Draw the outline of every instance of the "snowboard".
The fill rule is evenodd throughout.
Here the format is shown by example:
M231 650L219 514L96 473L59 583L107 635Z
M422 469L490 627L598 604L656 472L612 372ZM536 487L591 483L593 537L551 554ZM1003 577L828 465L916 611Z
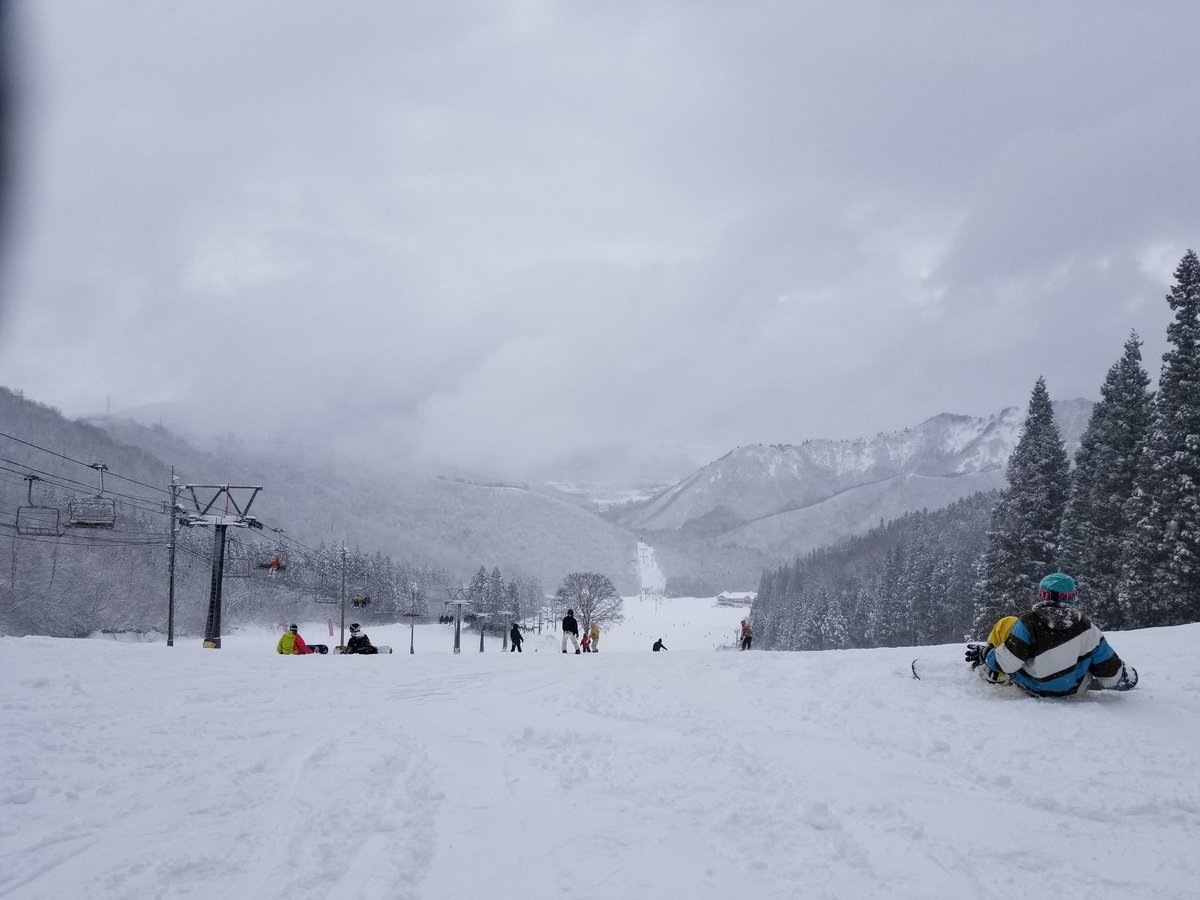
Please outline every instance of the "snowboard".
M1089 682L1086 691L1126 691L1134 689L1138 683L1138 672L1133 666L1125 666L1125 677L1116 685L1110 688L1106 688L1094 679ZM925 680L937 670L943 670L944 666L935 666L921 658L914 658L910 667L913 678L917 680ZM962 671L966 665L956 664L954 668ZM973 672L973 667L965 670Z
M338 653L344 655L366 655L391 654L393 651L391 647L386 645L374 645L377 652L376 654L348 654L344 646L339 646L335 648Z
M321 654L327 654L329 650L328 646L324 644L308 644L309 648L316 653Z

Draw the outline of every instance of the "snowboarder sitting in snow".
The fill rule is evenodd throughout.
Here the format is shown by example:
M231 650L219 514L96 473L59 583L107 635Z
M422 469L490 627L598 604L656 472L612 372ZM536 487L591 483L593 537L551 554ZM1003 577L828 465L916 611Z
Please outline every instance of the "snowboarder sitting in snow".
M309 647L298 633L298 627L295 623L288 625L288 629L281 637L277 645L277 653L282 654L302 655L316 652Z
M574 616L573 609L568 608L566 616L562 619L562 652L567 654L567 646L568 636L574 645L576 655L581 652L578 639L578 623Z
M1070 576L1060 572L1046 576L1039 584L1038 600L1030 611L1019 617L1008 616L1000 619L992 629L987 643L968 644L965 659L990 683L1012 683L1034 696L1063 697L1087 690L1093 679L1103 688L1126 690L1137 684L1137 670L1125 666L1097 627L1075 607L1076 585Z
M663 642L662 638L660 638L652 645L652 649L655 653L661 650L668 650Z
M751 649L752 637L752 630L746 618L741 621L741 650L745 651Z
M344 652L347 654L378 654L377 648L372 645L367 635L361 629L359 623L351 623L350 628L351 636L348 641Z
M514 622L511 628L509 637L511 643L510 652L522 652L523 636L520 631L518 623Z

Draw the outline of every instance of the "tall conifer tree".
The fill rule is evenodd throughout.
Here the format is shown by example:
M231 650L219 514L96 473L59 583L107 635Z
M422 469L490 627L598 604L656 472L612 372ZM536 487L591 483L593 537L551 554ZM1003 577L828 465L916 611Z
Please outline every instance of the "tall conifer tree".
M1141 363L1141 342L1135 332L1125 344L1123 357L1109 369L1077 454L1070 481L1070 491L1063 519L1058 560L1061 569L1075 577L1088 614L1104 628L1122 627L1126 624L1118 601L1121 549L1129 530L1127 508L1133 491L1139 458L1152 417L1152 395L1149 389L1150 380Z
M1176 282L1166 298L1176 317L1167 330L1169 347L1163 359L1151 428L1141 457L1136 486L1129 507L1129 516L1134 524L1126 542L1119 600L1130 624L1148 626L1180 624L1200 619L1200 261L1194 251L1187 251L1175 272Z
M1032 392L1023 432L1008 463L1007 472L1008 487L993 510L987 548L982 558L976 599L974 634L986 634L997 617L1025 609L1040 578L1054 569L1059 531L1068 488L1069 464L1061 436L1053 417L1053 410L1043 377L1039 377Z

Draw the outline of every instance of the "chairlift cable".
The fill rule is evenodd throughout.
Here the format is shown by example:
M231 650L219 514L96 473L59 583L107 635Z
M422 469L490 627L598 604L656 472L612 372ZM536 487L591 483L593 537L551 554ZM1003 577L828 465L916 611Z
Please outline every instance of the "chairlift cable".
M10 434L0 431L0 436L39 450L85 467L92 468L93 464L85 462L25 440ZM110 470L109 474L122 480L162 493L169 494L169 490L153 485L147 484L138 480L124 476Z
M0 461L23 467L24 472L1 465L0 469L23 477L30 472L37 473L46 484L77 495L95 497L94 486L75 481L65 476L47 472L0 456ZM154 499L105 490L106 494L121 498L136 509L161 515L165 514Z

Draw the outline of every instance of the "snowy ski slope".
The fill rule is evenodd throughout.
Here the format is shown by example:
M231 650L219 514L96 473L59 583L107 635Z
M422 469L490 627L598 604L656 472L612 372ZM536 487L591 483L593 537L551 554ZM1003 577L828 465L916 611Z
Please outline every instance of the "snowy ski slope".
M552 633L531 636L524 654L500 654L494 637L480 655L477 634L464 635L464 653L451 655L449 627L421 626L410 657L407 626L368 630L374 640L397 648L390 657L279 657L272 630L232 634L221 651L204 651L193 637L174 647L103 640L0 638L0 898L512 898L972 898L1195 898L1200 884L1199 625L1112 635L1114 646L1142 672L1141 688L1128 694L1095 693L1076 701L1040 701L988 687L962 671L960 647L806 653L744 653L713 648L731 642L741 610L679 600L629 604L629 622L603 636L599 655L563 657ZM926 681L912 680L908 662L918 654L928 661ZM322 624L302 628L309 641L329 641ZM661 635L671 651L652 654L648 644Z

